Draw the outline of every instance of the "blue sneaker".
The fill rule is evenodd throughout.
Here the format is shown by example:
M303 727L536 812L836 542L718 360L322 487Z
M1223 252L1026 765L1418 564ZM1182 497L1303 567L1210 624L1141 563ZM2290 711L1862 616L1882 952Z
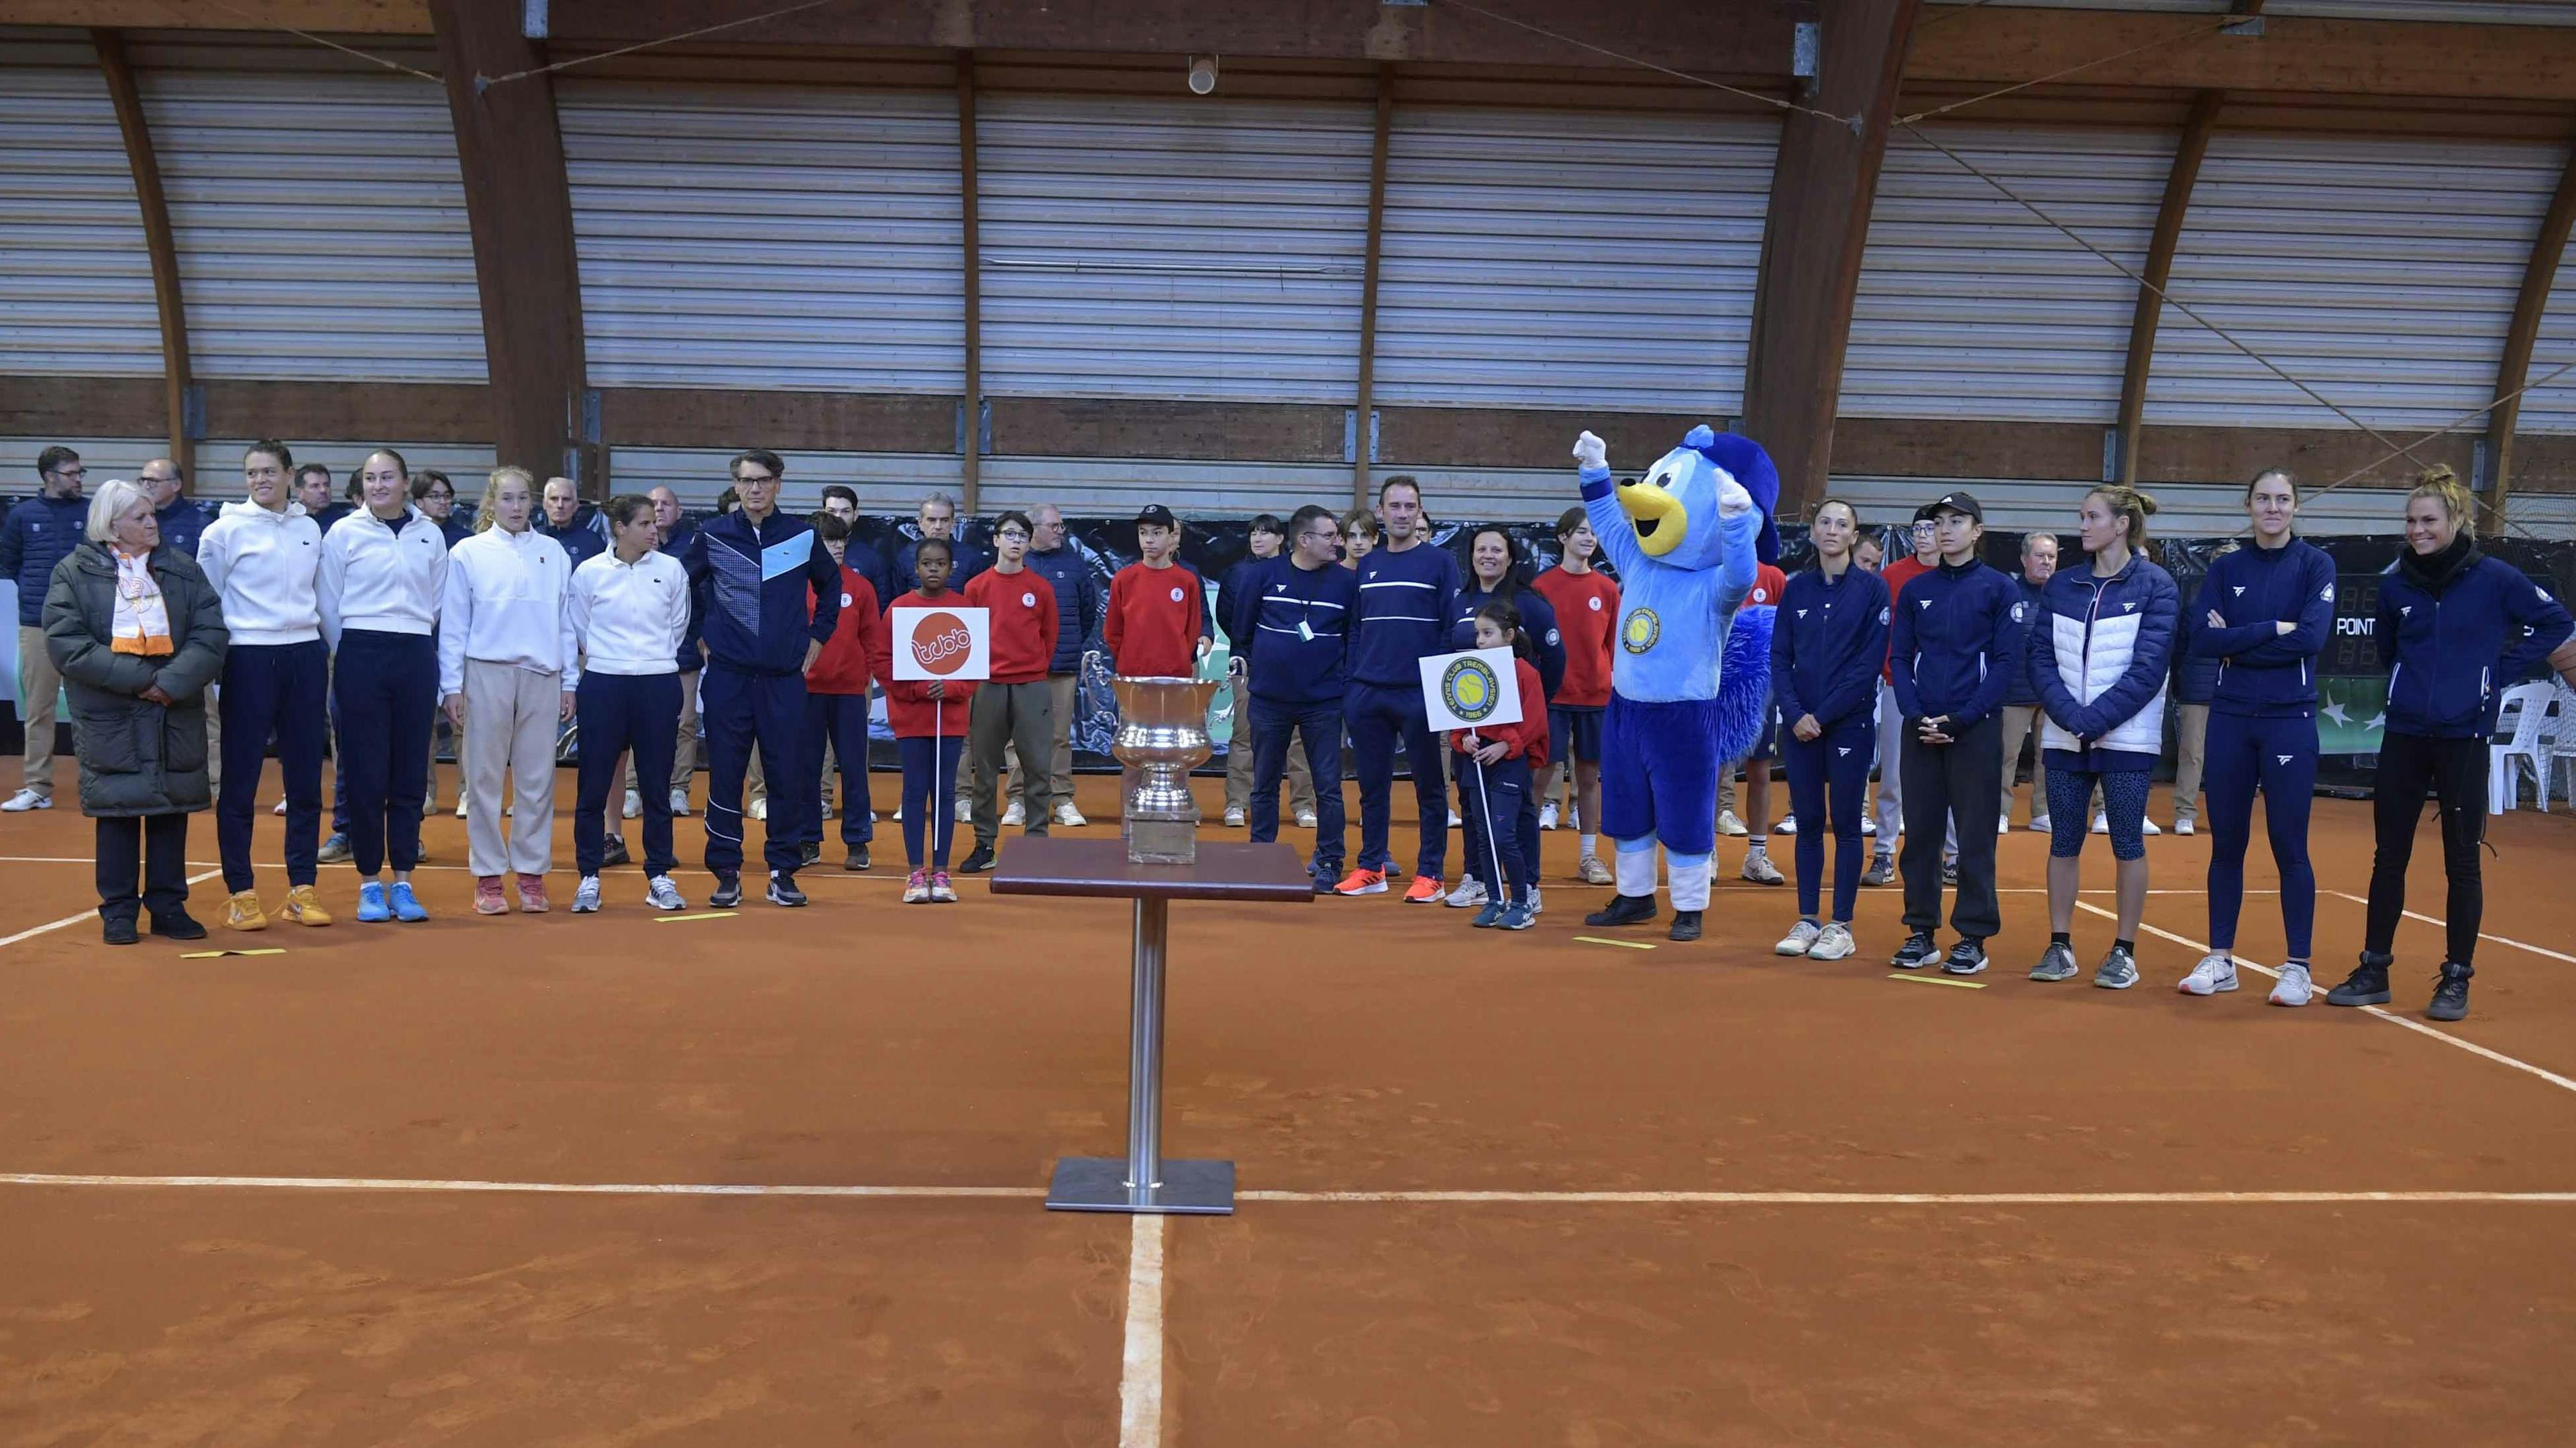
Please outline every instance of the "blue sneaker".
M1469 923L1476 928L1493 928L1502 922L1509 907L1503 902L1498 900L1488 900Z
M368 881L362 884L355 918L358 923L384 923L392 918L387 904L385 888L381 882Z
M403 923L419 923L429 920L428 912L418 903L410 882L395 882L390 889L390 904L395 919Z
M1535 914L1530 905L1525 902L1513 904L1505 908L1497 924L1497 928L1517 931L1531 929L1535 921Z

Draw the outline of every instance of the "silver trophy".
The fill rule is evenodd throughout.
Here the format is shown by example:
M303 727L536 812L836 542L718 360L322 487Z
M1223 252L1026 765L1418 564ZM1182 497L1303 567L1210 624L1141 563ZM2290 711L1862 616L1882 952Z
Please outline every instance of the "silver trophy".
M1175 677L1120 677L1112 679L1120 715L1111 752L1124 767L1122 835L1130 862L1144 864L1195 864L1198 808L1188 786L1189 772L1213 752L1207 726L1208 711L1219 682Z

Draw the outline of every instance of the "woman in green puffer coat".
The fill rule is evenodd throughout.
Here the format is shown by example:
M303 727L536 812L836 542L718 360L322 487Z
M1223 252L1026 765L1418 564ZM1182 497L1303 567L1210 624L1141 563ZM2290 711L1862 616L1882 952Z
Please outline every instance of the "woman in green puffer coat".
M132 483L112 479L96 492L89 512L86 540L54 568L44 603L42 627L49 656L63 675L75 729L82 810L96 820L96 868L104 940L112 945L136 943L138 907L149 907L152 933L177 940L203 939L207 931L184 911L186 815L210 808L205 688L218 677L228 640L219 595L188 555L161 545L151 496Z

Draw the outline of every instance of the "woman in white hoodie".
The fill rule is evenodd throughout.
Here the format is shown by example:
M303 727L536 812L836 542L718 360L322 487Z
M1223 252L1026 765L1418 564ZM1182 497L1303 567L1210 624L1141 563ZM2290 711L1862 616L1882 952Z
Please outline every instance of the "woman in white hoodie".
M688 578L680 560L659 550L654 504L643 495L627 494L611 498L603 509L613 546L577 567L571 586L571 624L584 656L578 687L580 762L573 836L579 880L572 911L586 914L600 909L606 817L622 754L631 749L639 779L662 781L672 773L682 695L677 658L692 613ZM639 802L648 902L658 909L678 910L685 904L672 881L672 811L661 789L643 791Z
M332 923L315 901L320 809L320 768L328 717L326 695L329 655L322 638L316 588L322 553L320 528L291 497L291 454L282 443L261 439L247 450L242 463L248 500L226 504L199 541L198 564L219 595L232 644L224 661L220 691L224 761L216 813L219 855L230 900L226 924L236 930L262 930L269 924L257 897L251 857L252 823L268 742L275 731L286 802L284 853L290 888L282 915L307 927Z
M544 877L550 866L557 728L574 713L578 677L569 610L570 563L562 546L530 526L536 486L529 471L511 465L491 472L478 515L476 533L449 552L438 629L440 695L450 720L464 729L470 865L477 878L476 911L489 915L507 911L501 875L515 871L521 911L538 914L549 909ZM504 839L504 775L514 786L509 838Z
M322 629L337 661L333 676L351 854L362 881L356 918L361 923L425 921L428 917L413 893L410 876L419 859L421 822L428 790L428 740L438 691L439 665L434 635L447 566L447 546L439 525L411 505L407 467L398 452L382 448L365 457L357 477L362 504L325 535L317 593ZM389 854L393 875L390 895L380 877Z

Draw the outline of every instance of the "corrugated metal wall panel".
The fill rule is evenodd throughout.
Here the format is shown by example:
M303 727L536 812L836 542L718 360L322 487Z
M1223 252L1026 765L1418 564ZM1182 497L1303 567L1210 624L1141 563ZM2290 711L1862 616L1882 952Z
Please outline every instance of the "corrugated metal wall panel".
M11 41L0 66L0 211L0 374L158 375L162 369L159 328L144 228L119 128L104 80L87 45Z
M2508 495L2505 512L2509 526L2547 539L2562 540L2576 539L2576 494L2548 494L2513 492Z
M85 486L92 489L110 478L135 479L145 462L168 455L168 442L155 439L60 437L0 437L0 487L13 497L33 494L40 484L34 463L45 447L66 445L79 454L88 472Z
M2576 4L2563 0L2272 0L2265 12L2272 15L2378 20L2430 21L2561 26L2576 25Z
M958 495L962 482L962 464L958 456L793 451L782 454L786 467L782 507L807 513L819 509L821 488L836 483L851 486L859 495L863 512L910 516L921 498L934 489ZM669 486L688 509L707 510L729 484L729 464L736 448L703 449L614 446L609 461L612 493L644 493L657 486ZM988 481L986 511L992 511Z
M1917 507L1956 488L1975 494L1992 529L2016 532L2045 529L2058 533L2063 547L2074 546L2077 514L2094 482L1938 478L1838 476L1832 479L1832 492L1851 501L1871 530L1903 526ZM2149 484L2145 489L2159 504L2149 537L2205 538L2230 536L2247 528L2242 483ZM2301 528L2314 535L2394 533L2397 529L2405 495L2402 490L2344 488L2314 497L2301 505Z
M2169 291L2303 382L2375 427L2430 429L2447 425L2492 400L2496 366L2534 234L2560 174L2565 150L2550 145L2223 133L2215 138L2199 178ZM2147 423L2342 428L2345 422L2168 305L2160 325L2146 408Z
M1779 125L1766 119L1401 107L1391 122L1377 343L1376 401L1391 404L1687 411L1722 417L1740 413L1753 301Z
M273 69L264 50L239 45L164 43L138 50L139 81L172 214L196 374L200 377L479 382L486 379L480 303L457 156L444 89L410 75ZM426 42L373 37L372 49L432 70L437 62Z
M984 389L993 394L1348 403L1355 392L1373 114L1368 107L1334 104L1084 98L990 95L978 105L978 146Z
M1187 521L1244 518L1266 510L1283 516L1310 502L1342 510L1349 508L1351 469L1339 464L1267 464L1243 461L1014 457L985 460L980 495L987 515L1005 508L1029 508L1053 502L1070 516L1131 517L1146 504L1160 501Z
M2526 386L2516 423L2518 433L2576 433L2576 366L2576 302L2576 257L2563 256L2535 340L2529 368L2521 383Z
M433 469L447 473L457 489L461 507L469 508L479 499L488 475L497 465L495 448L489 445L366 439L281 439L299 465L318 462L332 469L335 491L345 495L346 484L370 452L381 446L397 451L411 470ZM251 439L213 439L197 445L198 475L192 487L197 498L229 501L246 496L239 467Z
M963 389L963 293L957 100L950 94L815 88L568 80L556 92L572 197L591 383L604 386L685 386L959 394Z
M1956 162L1907 133L1892 134L1880 177L1855 305L1838 411L1849 416L2006 419L2107 423L2115 422L2137 284ZM2170 133L2076 128L1949 126L1929 131L1933 137L2132 269L2143 266L2177 141Z

